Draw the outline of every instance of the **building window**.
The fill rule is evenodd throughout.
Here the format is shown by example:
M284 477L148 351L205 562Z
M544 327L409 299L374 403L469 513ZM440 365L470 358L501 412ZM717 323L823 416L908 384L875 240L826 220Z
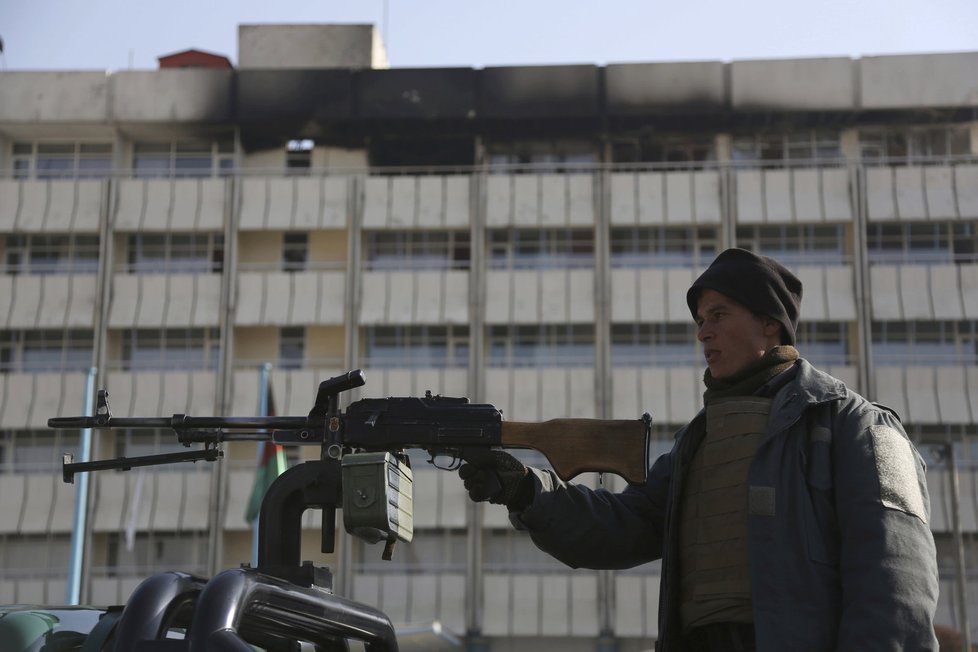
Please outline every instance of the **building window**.
M106 574L110 576L144 576L177 568L184 572L203 575L207 572L207 557L208 536L206 531L198 532L138 532L132 537L131 542L127 541L125 533L108 533L106 555L107 563Z
M731 155L733 161L754 162L814 162L837 161L842 159L842 154L839 133L835 131L810 130L797 132L758 134L734 137L732 144Z
M594 234L592 229L494 229L489 232L489 265L492 270L594 268Z
M122 358L117 364L120 369L131 371L170 370L188 371L199 370L216 370L218 366L220 347L219 330L215 328L178 328L174 329L140 329L126 330L122 332Z
M489 367L576 367L593 366L595 361L594 329L592 324L567 324L511 325L495 325L489 327Z
M622 367L659 367L694 366L702 362L697 344L695 324L690 323L657 323L611 324L611 343L612 365Z
M68 453L78 456L79 452L79 430L0 430L0 473L52 473L61 471L62 455Z
M124 271L137 274L166 273L206 273L219 272L223 269L224 246L224 235L214 233L177 233L145 234L130 234L128 241L128 266Z
M599 161L598 150L595 145L586 142L508 141L488 143L486 160L492 172L572 172L576 170L591 170Z
M971 222L906 222L902 223L872 223L867 226L867 242L868 258L871 264L937 264L978 262L978 224Z
M112 145L108 143L14 143L13 148L13 166L15 179L71 179L102 178L110 176L112 169Z
M950 157L966 157L971 155L971 140L970 127L966 125L942 125L938 126L864 129L859 131L859 136L861 156L864 161L886 164L905 164L917 162L945 162Z
M365 268L372 271L383 270L403 270L407 271L468 269L470 265L470 254L469 233L465 231L373 231L367 233L367 249L365 259Z
M99 238L95 235L64 235L32 234L30 235L7 235L4 242L5 272L9 274L84 274L97 272L99 255Z
M285 271L303 271L307 269L308 249L308 233L287 232L283 234L283 246L282 269Z
M918 321L896 322L880 321L873 322L872 353L874 362L880 365L909 365L913 364L933 366L955 365L974 366L978 363L978 321Z
M802 322L796 330L797 347L805 358L817 366L831 366L848 365L854 363L850 356L848 326L845 322Z
M355 547L356 572L407 575L417 575L447 573L464 573L467 566L467 536L464 530L455 530L454 529L416 531L410 545L399 546L392 560L386 561L382 559L383 546L379 544L369 544L358 537L352 542ZM415 472L415 481L420 482L428 479ZM437 505L431 504L426 509L435 509ZM434 475L430 471L425 476Z
M696 135L667 138L658 138L638 137L626 140L617 140L612 143L612 155L614 163L663 163L676 164L667 167L698 168L707 162L716 160L715 138L712 134L706 135Z
M114 457L138 457L182 452L188 450L179 440L174 431L167 429L125 429L114 432L113 443L115 448ZM153 467L154 472L166 473L194 471L201 472L209 472L206 464L191 464L175 463L158 465Z
M69 561L71 557L70 534L49 534L40 535L0 535L0 576L7 580L23 579L28 580L67 578ZM50 647L50 640L76 640L76 636L70 633L77 627L78 631L90 631L81 627L78 621L61 622L58 626L56 618L53 630L38 640L47 641L42 647ZM28 649L15 644L12 649ZM6 644L14 642L8 638L3 642ZM19 639L19 634L12 634L15 640ZM64 638L59 638L58 633L66 634ZM7 531L12 532L13 528L8 527ZM72 614L72 619L79 617ZM77 612L80 616L84 612Z
M68 372L87 370L92 364L94 341L93 331L88 330L20 330L0 331L0 373L23 373Z
M510 575L526 573L541 574L557 574L565 572L566 567L554 558L538 548L522 533L511 528L490 530L485 534L484 567L486 572Z
M449 129L423 133L427 130L416 130L412 133L392 129L387 135L379 132L372 136L367 145L367 151L371 174L409 174L413 175L448 174L471 169L475 162L475 141L472 135L461 133L454 133Z
M223 176L230 173L234 166L234 146L232 141L227 139L214 142L199 142L137 143L133 147L133 165L134 175L138 178L202 177Z
M464 368L468 366L469 348L469 335L467 326L438 326L417 325L413 326L376 326L366 328L364 340L364 365L373 368Z
M705 267L715 258L718 248L718 229L711 227L680 227L649 226L645 227L613 227L610 234L611 264L613 268L665 267Z
M279 368L286 369L298 369L303 367L305 347L305 327L287 327L280 329L279 342Z
M946 470L952 463L959 468L974 469L978 468L978 426L973 424L965 425L926 425L911 423L905 425L905 429L926 464L928 470Z
M314 141L307 139L288 141L286 148L286 164L287 174L294 175L308 175L312 166L312 153L314 149Z
M958 544L952 532L934 532L934 538L939 579L942 585L951 586L958 580ZM961 549L964 556L964 563L968 578L972 577L973 571L978 565L978 539L973 532L964 531L961 541ZM954 634L949 640L959 640L958 635ZM945 647L953 648L955 644L951 643ZM928 462L927 467L929 471L933 467ZM932 487L931 489L932 495L937 493Z
M844 225L820 225L803 224L799 225L771 225L737 226L737 246L765 256L771 257L788 266L809 264L828 265L846 264L851 258L846 241Z

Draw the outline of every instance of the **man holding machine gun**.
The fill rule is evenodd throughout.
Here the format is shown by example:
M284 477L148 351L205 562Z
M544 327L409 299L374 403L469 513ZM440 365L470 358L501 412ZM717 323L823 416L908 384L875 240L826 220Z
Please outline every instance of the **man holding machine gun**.
M803 284L779 262L738 248L722 252L688 290L687 299L706 358L704 409L677 433L672 450L655 461L646 483L614 493L562 482L552 472L528 468L505 452L496 451L487 465L463 465L459 472L472 499L506 505L516 529L527 530L538 547L573 568L623 569L661 558L658 652L885 650L937 650L932 622L939 594L935 547L929 524L929 501L923 464L895 413L848 390L842 382L814 368L794 349Z

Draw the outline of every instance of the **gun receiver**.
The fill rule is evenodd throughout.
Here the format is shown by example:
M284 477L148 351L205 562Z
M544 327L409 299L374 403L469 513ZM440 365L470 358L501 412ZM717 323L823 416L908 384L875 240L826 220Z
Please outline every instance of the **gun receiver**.
M545 456L561 479L568 480L583 472L613 472L632 484L644 482L648 468L647 449L648 424L642 420L556 419L540 423L503 422L501 413L491 404L471 404L464 398L433 396L428 392L425 397L395 397L383 399L362 399L349 405L343 421L343 440L347 445L368 450L390 450L394 448L423 448L433 455L442 454L476 463L492 447L535 449Z

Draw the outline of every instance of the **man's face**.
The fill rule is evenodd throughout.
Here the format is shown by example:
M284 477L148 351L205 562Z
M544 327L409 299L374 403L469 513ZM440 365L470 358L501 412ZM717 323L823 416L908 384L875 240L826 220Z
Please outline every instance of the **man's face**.
M734 375L765 355L768 350L778 345L780 338L780 324L774 319L756 316L743 305L714 290L705 289L700 292L697 304L697 337L703 345L705 358L712 376L716 379L726 378Z

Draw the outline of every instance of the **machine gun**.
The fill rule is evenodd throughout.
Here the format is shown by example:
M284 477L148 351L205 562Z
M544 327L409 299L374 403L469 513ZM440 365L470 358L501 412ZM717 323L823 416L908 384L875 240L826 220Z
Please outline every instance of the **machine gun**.
M170 428L185 447L202 442L203 449L182 452L76 463L67 455L62 468L65 482L72 482L74 473L201 460L212 461L221 456L220 442L239 440L269 440L282 445L321 445L320 461L291 468L291 475L309 474L331 487L331 495L308 505L324 508L323 552L333 552L335 509L342 504L346 530L371 542L386 540L385 559L389 559L396 540L411 541L411 470L403 451L408 448L422 448L431 455L431 460L450 458L447 468L454 468L464 460L477 464L489 457L491 448L532 448L545 455L561 479L568 480L583 472L614 472L630 483L644 483L648 467L648 440L652 417L630 420L558 419L537 423L503 421L501 412L492 405L469 403L468 399L427 394L423 397L366 398L351 403L344 412L338 408L338 394L366 384L362 371L356 370L321 382L314 405L307 416L229 417L192 417L181 413L168 417L113 417L109 408L107 392L99 390L95 416L49 418L51 428ZM274 550L282 538L280 527L262 528L265 523L286 518L278 506L268 515L264 504L260 516L259 549ZM297 560L290 553L281 558L277 550L272 556L291 568ZM276 534L265 537L263 529ZM290 550L297 541L285 543ZM387 500L378 500L378 491Z
M323 603L322 590L331 591L330 571L300 562L302 515L307 508L323 508L322 553L334 552L336 509L342 507L345 530L371 543L386 541L383 557L390 560L396 540L409 541L413 538L412 470L404 449L419 448L428 452L434 464L439 458L452 460L439 468L456 468L463 460L476 463L488 458L493 447L532 448L546 455L558 476L567 481L581 472L614 472L632 484L644 482L649 464L648 450L651 416L630 420L558 419L540 423L507 422L493 405L468 403L468 399L441 396L368 398L352 402L344 411L339 408L338 394L365 384L364 374L358 369L321 382L313 408L307 416L199 417L177 414L167 417L114 417L110 411L107 392L99 389L95 416L50 418L48 427L66 429L164 428L173 430L183 445L203 444L203 448L176 453L76 462L67 454L63 461L63 481L72 483L75 473L194 461L213 461L221 457L220 442L242 440L269 440L282 445L320 445L320 459L292 466L277 478L267 490L258 516L258 567L227 570L205 584L208 588L227 585L230 589L206 588L224 597L208 599L205 613L213 609L214 635L226 635L227 617L263 595L262 608L282 610L268 622L289 623L288 612L300 624ZM358 618L381 624L374 627L376 649L396 649L381 614L357 607ZM278 594L308 588L308 604ZM211 626L194 625L202 649ZM183 586L189 580L167 576L152 581ZM330 609L352 609L339 598L330 597ZM147 589L156 601L159 589ZM336 634L328 626L323 636Z

